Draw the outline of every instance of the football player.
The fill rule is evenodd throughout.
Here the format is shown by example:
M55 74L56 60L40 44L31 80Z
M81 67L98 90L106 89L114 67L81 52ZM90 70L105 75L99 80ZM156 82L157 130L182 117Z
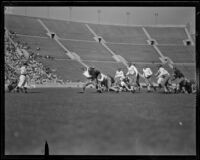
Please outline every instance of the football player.
M151 91L151 87L153 87L155 91L156 88L154 87L151 79L153 74L151 69L149 67L145 66L143 69L143 73L142 76L144 79L147 86L147 89L149 93Z
M169 92L168 86L170 77L170 75L168 71L164 69L162 65L161 64L157 65L158 69L157 73L154 75L158 78L157 83L160 89L161 88L163 87L164 88L164 92L167 93Z
M100 73L100 71L95 69L94 67L87 67L86 69L85 67L83 74L87 79L87 80L82 89L83 89L83 94L85 91L86 87L92 84L92 85L96 87L97 90L98 88L98 82L97 78Z
M25 62L20 69L20 73L19 82L17 86L17 92L21 92L19 91L27 93L28 81L27 72L27 68L28 64Z
M119 89L113 85L115 81L114 80L111 76L106 75L102 73L100 73L97 78L98 82L100 83L100 87L105 86L107 92L108 91L112 91L119 92ZM99 90L100 92L100 89Z
M129 63L128 71L126 75L126 77L127 75L130 81L129 83L132 85L135 85L135 83L140 91L139 75L139 73L135 65L136 64Z

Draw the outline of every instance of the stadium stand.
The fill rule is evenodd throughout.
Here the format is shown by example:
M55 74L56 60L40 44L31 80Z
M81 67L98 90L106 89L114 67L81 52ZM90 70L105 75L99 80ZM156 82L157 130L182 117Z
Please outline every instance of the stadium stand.
M151 37L152 38L156 40L158 44L169 44L184 45L183 40L188 39L187 34L186 36L185 29L182 27L145 27L145 28L150 35Z
M146 45L137 45L119 44L107 44L111 50L115 52L115 53L120 55L124 57L126 60L134 62L160 62L159 57L159 56L156 51L152 46Z
M32 37L20 36L17 35L16 39L15 37L14 40L15 42L26 43L28 47L27 49L30 53L35 54L33 53L38 54L39 52L39 55L44 56L50 56L54 58L61 59L69 59L69 58L65 53L65 52L53 39L47 38Z
M43 36L47 37L45 29L43 28L37 20L38 19L24 16L10 15L6 15L5 18L5 24L6 26L9 30L18 34L22 34L36 36Z
M83 23L73 22L57 20L41 19L51 32L52 32L56 33L59 38L73 39L84 40L94 41L93 36L86 27Z
M142 27L131 27L121 26L107 25L103 25L89 24L89 26L93 29L96 34L103 37L103 38L106 42L119 43L126 43L143 44L147 44L147 38L143 30L142 31Z
M172 59L173 62L178 63L194 63L195 61L195 47L193 46L160 46L162 45L158 46L158 47L162 53L166 56L167 56Z
M75 82L84 81L86 80L82 74L82 69L80 68L84 67L79 63L75 61L71 60L55 60L41 59L40 61L44 66L52 68L52 69L58 76L59 77L63 77L61 78L65 81L63 82L71 82L69 81Z
M114 61L114 60L111 55L103 46L98 43L94 42L90 42L76 41L65 40L61 40L60 42L71 51L76 53L82 58L80 59L87 60L91 60L108 61Z
M83 67L79 62L71 60L69 58L64 51L54 40L47 37L46 32L42 26L37 20L38 19L29 17L12 15L5 15L5 26L12 32L11 37L16 42L18 47L26 49L30 53L30 57L32 80L37 83L50 82L56 83L72 81L78 82L79 81L85 81L81 68ZM121 68L126 72L127 71L126 67L121 63L116 63L111 54L100 44L93 40L93 36L87 28L84 23L62 21L60 20L49 20L42 18L40 18L50 30L56 33L61 38L60 41L67 49L78 54L83 61L85 63L89 66L93 66L104 73L114 76L116 69ZM98 35L103 37L106 42L108 47L118 55L124 57L127 61L136 62L136 67L138 67L139 72L142 73L142 68L146 65L153 69L154 74L157 70L155 63L160 63L159 55L153 47L147 44L147 38L142 29L142 27L131 27L108 25L104 25L88 24ZM150 35L159 43L158 47L162 54L170 58L175 63L179 63L178 68L189 78L195 78L195 67L183 63L195 63L195 50L194 46L184 46L183 41L188 38L183 28L173 27L145 27ZM17 54L15 46L13 46L6 38L5 43L5 74L6 72L5 78L9 80L9 77L16 76L12 69L13 68L19 68L20 65L26 58ZM165 68L171 73L173 72L169 66L165 65ZM156 81L155 76L152 81ZM20 34L26 35L27 36L18 35ZM142 78L140 82L144 82ZM34 68L40 68L35 70Z
M196 72L195 65L191 66L183 65L177 65L177 68L181 70L186 78L194 80L196 79L196 75L194 74L196 73L195 70Z
M62 79L57 77L57 75L52 72L51 68L43 66L43 64L39 62L38 63L38 59L43 59L40 57L29 57L28 61L27 58L22 54L20 55L18 51L17 53L17 48L19 49L23 49L20 47L24 46L23 47L25 46L21 44L17 44L16 46L12 43L8 37L5 37L5 65L4 63L5 69L5 83L9 83L12 80L17 79L19 78L19 74L20 68L24 62L28 62L28 64L29 64L27 69L31 84L37 84L52 83L50 82L57 83L63 83L63 81Z
M196 40L196 38L195 34L192 34L191 37L192 37L194 44Z

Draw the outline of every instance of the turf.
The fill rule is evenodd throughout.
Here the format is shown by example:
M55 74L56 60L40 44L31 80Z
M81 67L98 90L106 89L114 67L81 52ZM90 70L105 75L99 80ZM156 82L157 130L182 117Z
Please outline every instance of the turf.
M140 93L107 93L101 94L92 89L88 89L84 94L80 93L80 89L64 88L60 89L52 88L30 90L28 94L5 93L5 150L6 154L25 155L43 154L45 141L47 140L49 145L50 154L54 155L58 154L83 155L87 154L92 155L109 155L113 154L130 155L191 155L195 154L196 141L195 138L195 103L196 95L178 94L147 93L143 91Z

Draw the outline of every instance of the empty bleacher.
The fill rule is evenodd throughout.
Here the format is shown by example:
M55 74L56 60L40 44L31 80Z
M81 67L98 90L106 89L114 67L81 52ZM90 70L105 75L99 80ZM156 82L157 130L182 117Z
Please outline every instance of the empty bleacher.
M61 76L63 80L76 81L85 81L81 68L84 67L78 62L69 59L65 52L54 40L46 36L46 31L38 21L38 18L34 18L22 16L10 15L5 15L5 26L18 34L29 35L27 36L17 35L14 41L26 42L29 47L28 51L38 53L43 56L48 55L61 60L55 60L41 59L42 63L56 70L56 73ZM112 58L112 54L99 43L95 42L92 34L87 28L84 23L72 22L40 18L49 29L57 34L60 39L60 42L69 50L78 54L83 61L85 63L89 66L94 66L105 74L109 74L113 76L118 68L123 68L124 72L128 72L124 64L118 63ZM108 47L118 55L124 57L127 61L136 62L139 72L142 73L142 68L147 65L152 69L154 73L158 70L153 63L160 63L159 55L153 46L147 44L147 38L141 27L132 27L109 25L88 24L98 35L103 37ZM145 27L151 37L157 41L159 50L166 56L172 59L175 64L179 62L178 67L188 78L195 78L195 67L190 65L185 65L185 63L195 64L195 46L184 46L183 41L188 38L185 32L184 28L176 27ZM172 70L167 66L164 67L172 74ZM152 80L156 81L155 76ZM141 82L145 82L144 81L141 77ZM37 49L39 46L40 50Z
M186 34L185 29L182 27L145 27L145 28L151 37L151 38L155 39L158 43L159 44L163 44L184 45L183 40L188 39L187 35Z
M17 38L15 38L15 42L26 42L27 44L27 45L31 48L27 50L36 54L37 53L38 53L42 56L51 56L55 58L62 59L69 59L69 58L65 53L65 52L55 41L55 40L48 38L43 38L31 37L21 36L17 36ZM40 48L40 50L37 50L37 48Z
M142 31L142 27L131 27L121 26L107 25L103 25L89 24L89 26L93 29L96 34L103 37L106 42L119 43L126 43L143 44L147 44L147 38L143 30Z
M193 46L158 46L158 47L162 53L166 56L167 56L172 59L173 62L178 63L194 63L195 61L195 47Z
M127 61L138 62L160 62L158 53L156 51L152 46L146 45L137 45L119 44L107 44L111 50L112 49L116 54L118 54L124 57Z
M71 81L76 82L81 81L85 81L85 79L83 75L82 74L82 69L80 68L84 67L79 63L75 61L71 60L49 60L41 59L40 62L42 62L44 66L50 67L51 69L55 70L55 73L59 76L65 81Z
M37 20L38 19L24 16L10 15L6 15L5 18L5 26L10 30L17 33L18 34L22 34L36 36L40 36L47 37L46 32L46 31Z
M177 65L177 68L181 70L186 78L195 80L196 78L196 72L195 65L187 66L189 65Z
M94 41L93 36L87 28L83 23L73 22L63 21L59 20L41 19L45 25L49 28L50 31L54 32L59 36L57 37L68 39L70 39L85 40Z
M60 42L71 51L76 53L82 58L80 59L87 60L91 60L108 61L114 61L114 58L113 60L112 56L103 46L96 42L91 42L75 41L65 40L61 40Z

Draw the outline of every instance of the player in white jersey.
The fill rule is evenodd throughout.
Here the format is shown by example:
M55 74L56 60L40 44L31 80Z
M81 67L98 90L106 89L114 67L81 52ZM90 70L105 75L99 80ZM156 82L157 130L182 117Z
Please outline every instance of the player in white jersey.
M25 93L27 93L27 89L28 85L27 80L27 68L28 64L26 63L24 63L22 67L20 69L20 73L19 82L17 86L17 92L21 91L22 93L23 91L23 89Z
M135 85L136 84L140 91L139 75L138 69L136 68L135 64L129 63L128 71L126 75L127 77L128 75L129 80L131 85Z
M151 89L151 87L153 87L155 91L155 87L154 87L151 79L153 74L150 68L146 66L143 68L143 75L142 75L145 80L145 84L146 82L148 93Z
M159 87L159 88L163 87L166 94L167 93L169 92L168 88L169 78L170 80L170 75L168 71L164 69L162 65L161 64L157 66L158 68L158 70L156 74L154 75L157 76L158 80L157 82Z
M125 78L123 70L120 68L116 71L115 75L114 80L115 78L115 85L119 85L124 78Z

